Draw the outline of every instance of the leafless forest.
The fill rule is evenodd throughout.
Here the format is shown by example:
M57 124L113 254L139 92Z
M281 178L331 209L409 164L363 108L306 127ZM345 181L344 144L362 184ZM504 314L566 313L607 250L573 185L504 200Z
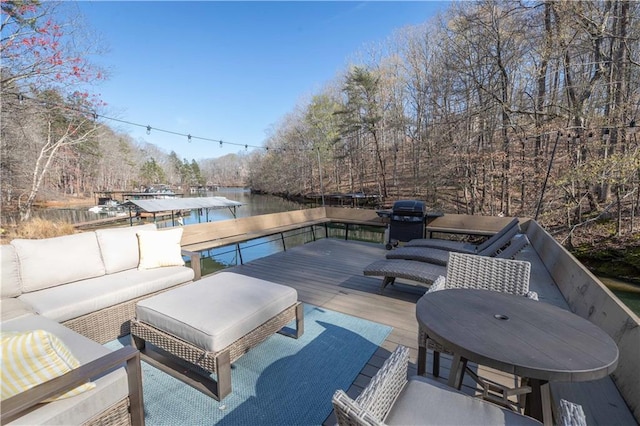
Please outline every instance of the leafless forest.
M204 160L181 159L176 152L164 153L151 143L130 140L93 112L100 108L88 93L75 93L73 68L59 85L61 70L37 65L45 55L30 56L16 50L8 35L34 31L3 1L2 129L1 178L3 208L17 208L26 219L34 199L59 194L90 194L98 190L131 188L152 183L246 185L263 192L292 196L296 195L362 192L379 196L382 203L405 198L425 200L430 207L444 212L536 217L544 226L563 229L566 236L595 222L610 224L610 235L631 235L640 209L640 148L638 142L640 86L639 3L630 1L485 1L453 3L445 15L416 27L402 28L384 42L365 47L352 58L351 65L275 124L261 149L220 159ZM88 50L67 52L77 66ZM37 11L46 18L48 2ZM99 73L82 75L85 79L98 79Z
M268 192L297 193L322 192L360 192L379 194L386 199L413 198L426 200L430 207L448 212L537 217L541 222L570 230L600 219L610 221L613 233L629 233L639 209L640 152L637 138L639 89L638 3L620 1L544 2L456 2L442 19L398 31L387 43L370 47L353 66L281 121L267 140L268 150L255 154L250 165L251 186Z

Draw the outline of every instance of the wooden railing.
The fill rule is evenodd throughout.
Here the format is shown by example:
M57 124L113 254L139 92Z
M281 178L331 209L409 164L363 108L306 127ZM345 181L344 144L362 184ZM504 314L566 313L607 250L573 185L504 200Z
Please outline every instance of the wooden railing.
M535 220L524 220L522 226L553 282L548 284L557 286L571 311L597 325L613 338L619 349L619 359L617 368L611 376L617 388L637 421L640 422L640 318L609 291L605 285L577 260L545 230ZM595 399L599 398L598 393L593 391L584 393ZM611 424L616 424L613 414L609 418Z
M235 244L254 239L277 234L296 229L324 224L331 221L326 215L324 207L309 209L261 215L185 226L181 243L183 249L191 251L200 251Z

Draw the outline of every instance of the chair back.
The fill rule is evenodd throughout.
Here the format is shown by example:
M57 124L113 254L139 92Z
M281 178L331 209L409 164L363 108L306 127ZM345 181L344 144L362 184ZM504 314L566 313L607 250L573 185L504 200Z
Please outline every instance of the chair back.
M353 401L341 389L335 392L332 401L334 407L338 425L342 426L363 425L381 425L407 381L407 377L409 357L409 350L400 344L374 376L360 395Z
M519 219L514 217L510 222L497 233L493 235L485 241L476 247L476 253L478 254L482 253L487 249L495 247L494 252L498 250L507 243L512 236L520 232ZM501 242L502 242L502 245L498 247L495 246ZM507 233L511 234L506 238L504 238Z
M531 266L530 262L524 261L481 256L451 252L447 266L446 288L464 288L481 289L504 292L520 295L527 295L529 288L530 270Z
M476 253L480 255L489 256L495 256L502 248L508 244L512 238L520 233L520 228L519 223L516 219L498 233L488 239L477 247Z
M511 238L509 245L499 252L495 257L499 258L508 259L512 259L523 249L530 244L528 237L524 234L518 234Z

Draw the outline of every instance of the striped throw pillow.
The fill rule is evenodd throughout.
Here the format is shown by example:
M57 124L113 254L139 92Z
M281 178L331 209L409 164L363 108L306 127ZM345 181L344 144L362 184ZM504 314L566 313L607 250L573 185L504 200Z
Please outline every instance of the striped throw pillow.
M33 330L24 332L0 332L1 358L1 401L61 375L62 375L81 365L62 341L54 335L44 330ZM43 402L49 402L74 396L95 387L94 383L89 382L79 386L63 394L51 398Z

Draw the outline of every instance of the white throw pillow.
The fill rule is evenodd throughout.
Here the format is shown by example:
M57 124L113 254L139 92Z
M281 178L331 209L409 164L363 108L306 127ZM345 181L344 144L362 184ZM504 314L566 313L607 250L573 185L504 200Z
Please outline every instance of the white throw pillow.
M180 243L182 238L183 228L173 228L168 230L150 231L141 231L137 232L140 258L138 269L140 270L171 266L184 266L185 264L181 254L181 247Z
M5 399L60 376L80 366L79 362L72 354L64 343L54 335L44 330L34 330L22 332L4 332L0 333L1 351L1 369L2 373L1 388L1 400ZM95 388L95 384L90 382L79 386L63 394L50 398L46 402L66 398L77 395L85 391Z

